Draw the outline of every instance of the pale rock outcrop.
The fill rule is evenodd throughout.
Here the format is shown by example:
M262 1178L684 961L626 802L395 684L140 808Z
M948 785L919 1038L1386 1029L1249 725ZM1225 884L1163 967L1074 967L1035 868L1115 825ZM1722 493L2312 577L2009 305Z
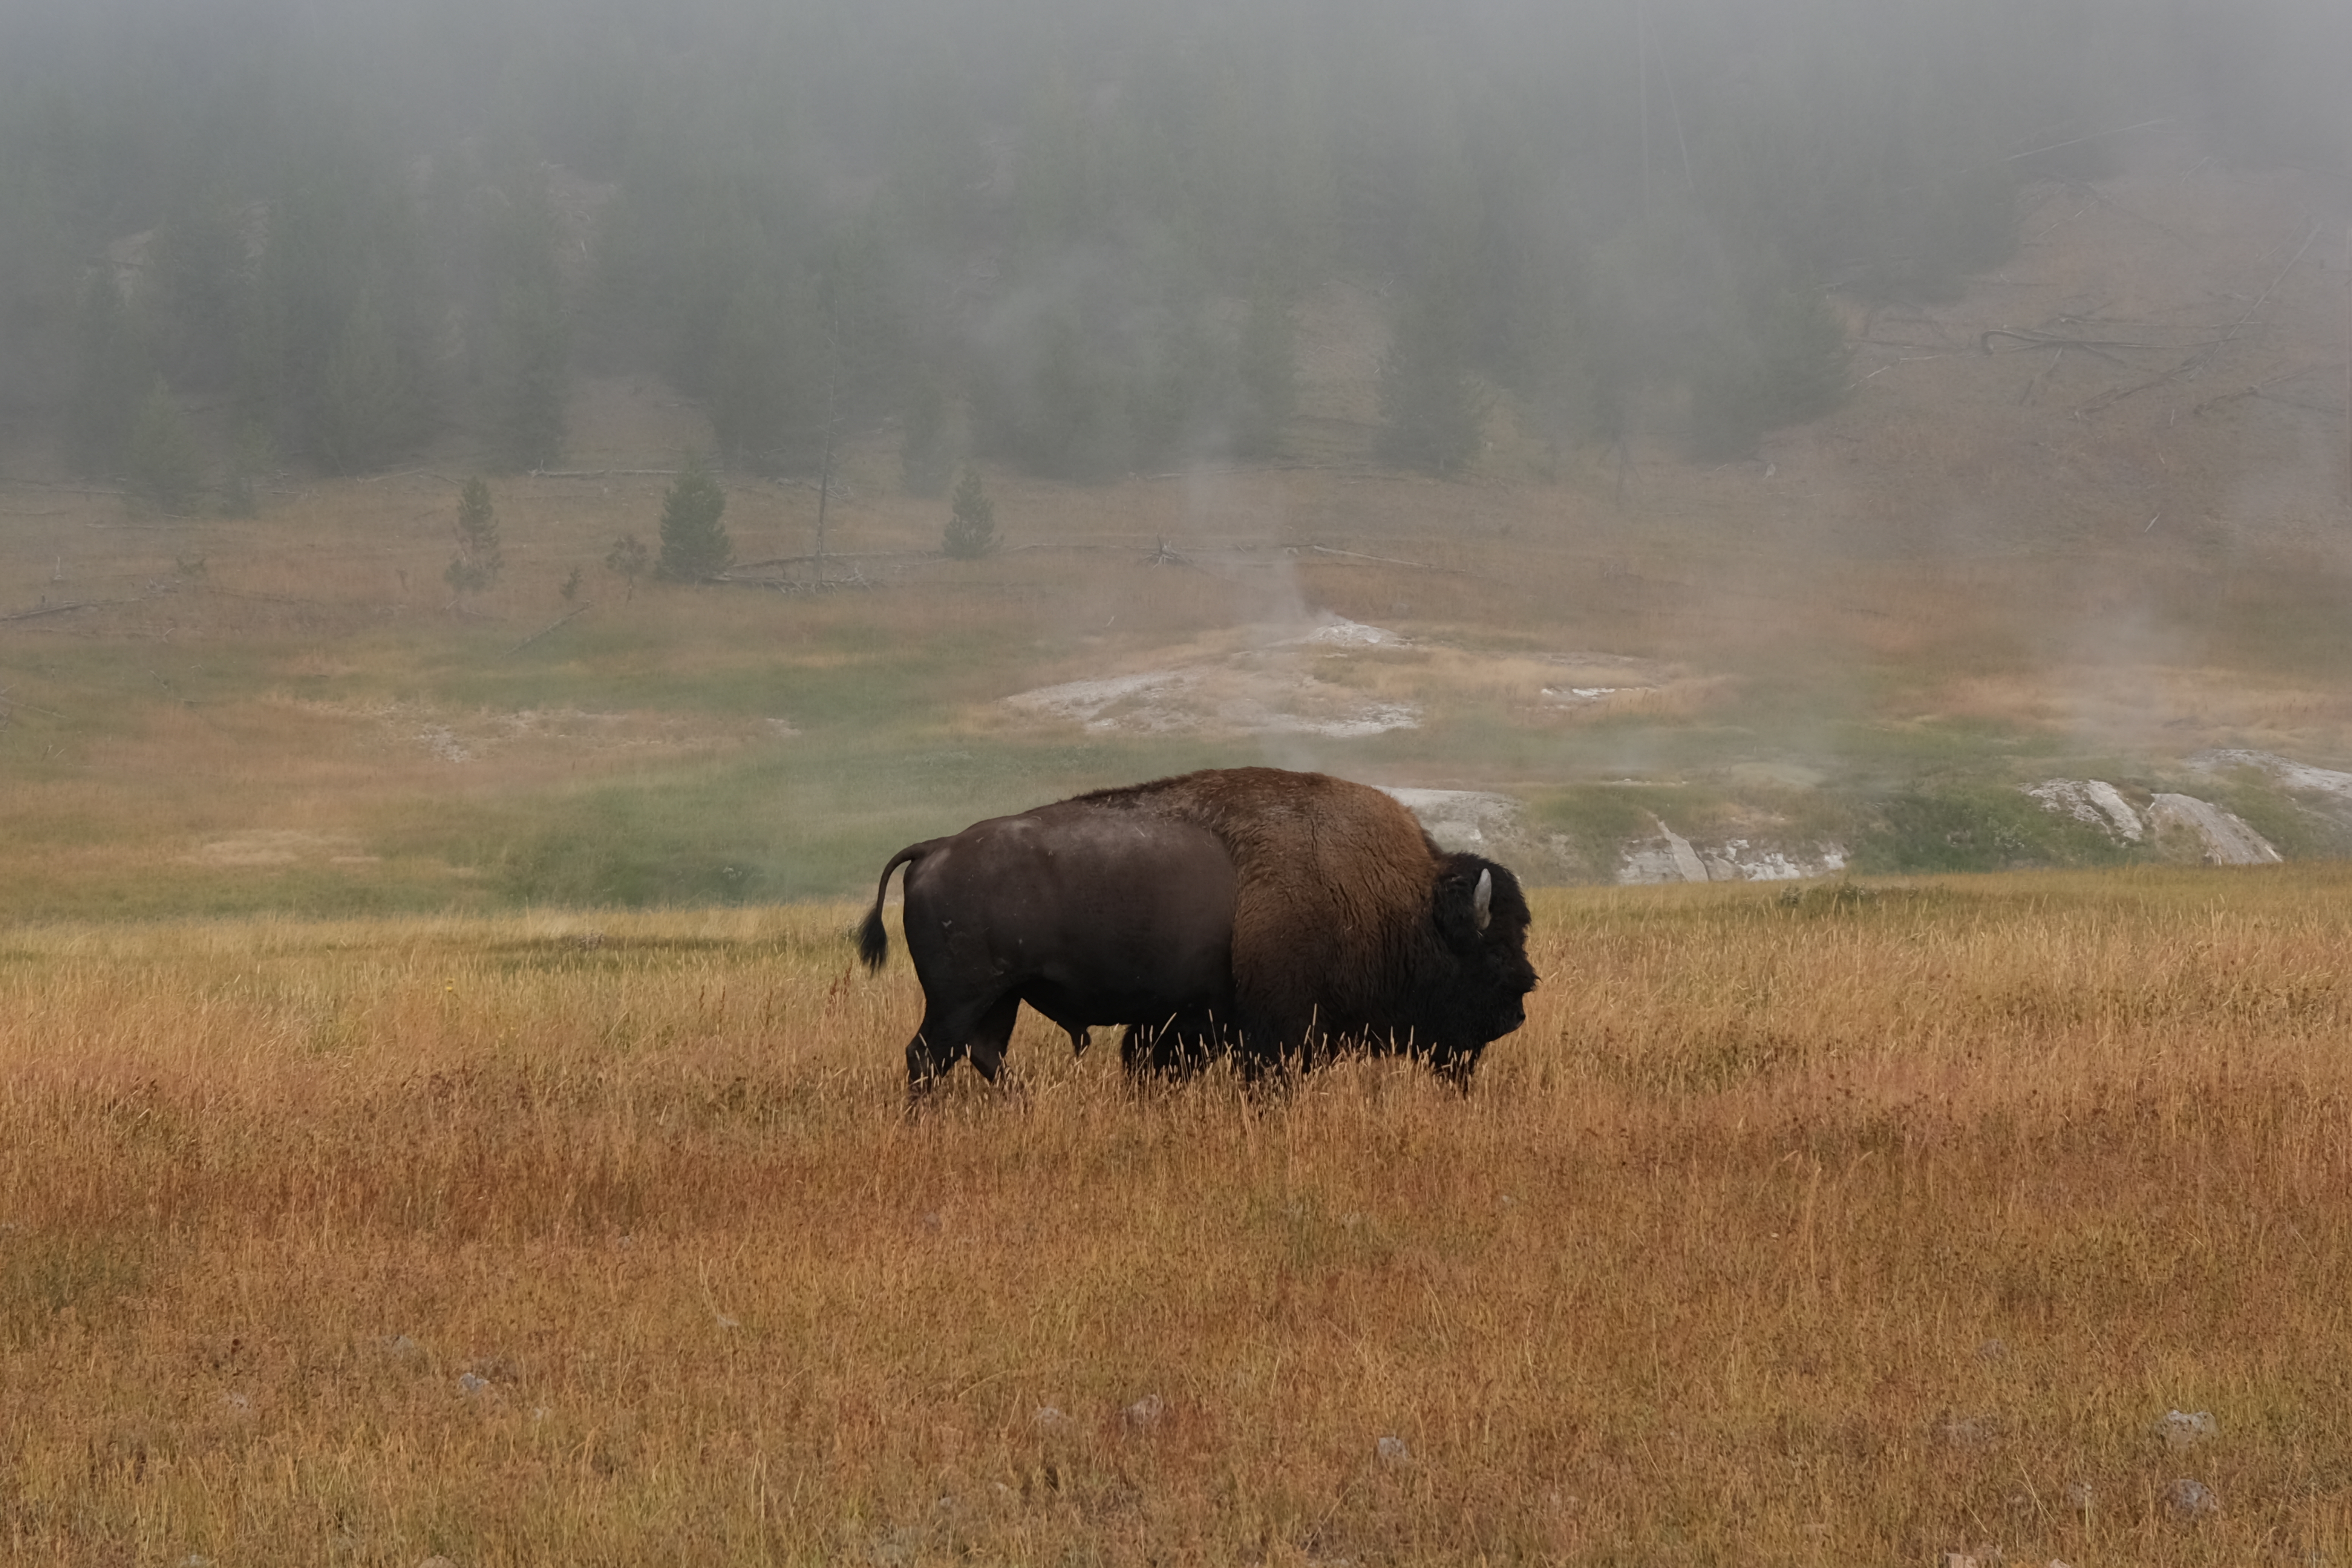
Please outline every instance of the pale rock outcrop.
M2116 787L2105 781L2053 779L2023 791L2053 812L2061 812L2088 825L2100 827L2116 842L2138 844L2146 835L2139 816Z
M2203 800L2179 794L2158 794L2147 815L2150 828L2160 835L2169 829L2192 833L2202 842L2204 858L2209 864L2242 866L2282 863L2284 857L2241 818Z

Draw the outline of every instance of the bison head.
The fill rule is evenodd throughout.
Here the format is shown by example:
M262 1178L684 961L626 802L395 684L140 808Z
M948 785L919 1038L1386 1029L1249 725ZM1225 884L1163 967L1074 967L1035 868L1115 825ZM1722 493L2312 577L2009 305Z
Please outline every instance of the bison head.
M1457 965L1436 1020L1437 1054L1470 1065L1486 1043L1517 1028L1525 1021L1524 997L1538 981L1525 951L1530 911L1516 878L1507 868L1468 853L1447 855L1434 890L1433 917L1439 934Z

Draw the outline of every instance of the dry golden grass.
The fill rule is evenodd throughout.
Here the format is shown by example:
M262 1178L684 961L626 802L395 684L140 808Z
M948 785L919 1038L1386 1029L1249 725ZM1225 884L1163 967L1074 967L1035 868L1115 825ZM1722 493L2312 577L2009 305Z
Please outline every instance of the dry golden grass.
M1102 1050L1075 1065L1052 1030L1017 1040L1025 1099L961 1089L921 1120L900 1117L898 1054L919 1007L902 957L878 980L852 971L845 908L362 923L16 928L0 951L0 1541L21 1561L285 1563L1206 1562L1915 1563L1997 1546L2014 1563L2237 1563L2333 1560L2352 1548L2352 1078L2351 872L2298 868L1837 889L1639 890L1539 898L1529 1024L1496 1047L1467 1100L1395 1065L1347 1068L1258 1103L1223 1082L1137 1099ZM2168 1409L2212 1412L2217 1436L2175 1448L2155 1428ZM2219 1511L2182 1518L2166 1501L2179 1479L2210 1488Z

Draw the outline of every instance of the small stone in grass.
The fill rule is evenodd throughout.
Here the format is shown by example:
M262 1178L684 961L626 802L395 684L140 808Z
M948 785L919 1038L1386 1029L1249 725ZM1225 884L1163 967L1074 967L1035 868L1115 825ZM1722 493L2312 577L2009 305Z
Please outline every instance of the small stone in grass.
M1985 1447L1996 1441L2000 1434L1998 1417L1989 1416L1956 1417L1946 1422L1941 1428L1941 1433L1947 1443L1955 1447L1969 1448Z
M1392 1468L1400 1468L1410 1464L1412 1457L1407 1444L1400 1437L1383 1435L1376 1440L1376 1454L1382 1463Z
M2168 1412L2156 1425L2169 1448L2184 1449L2218 1436L2218 1422L2210 1411L2185 1412L2176 1409Z
M2221 1502L2210 1488L2198 1480L2183 1478L2173 1480L2166 1489L2167 1509L2177 1518L2189 1521L2200 1520L2219 1514Z

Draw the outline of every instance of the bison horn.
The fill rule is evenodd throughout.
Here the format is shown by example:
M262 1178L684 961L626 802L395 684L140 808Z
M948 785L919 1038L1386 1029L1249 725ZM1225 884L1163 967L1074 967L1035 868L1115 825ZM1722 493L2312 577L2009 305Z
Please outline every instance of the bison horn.
M1490 922L1493 885L1491 868L1483 868L1475 890L1473 902L1475 926L1480 932L1486 931Z

